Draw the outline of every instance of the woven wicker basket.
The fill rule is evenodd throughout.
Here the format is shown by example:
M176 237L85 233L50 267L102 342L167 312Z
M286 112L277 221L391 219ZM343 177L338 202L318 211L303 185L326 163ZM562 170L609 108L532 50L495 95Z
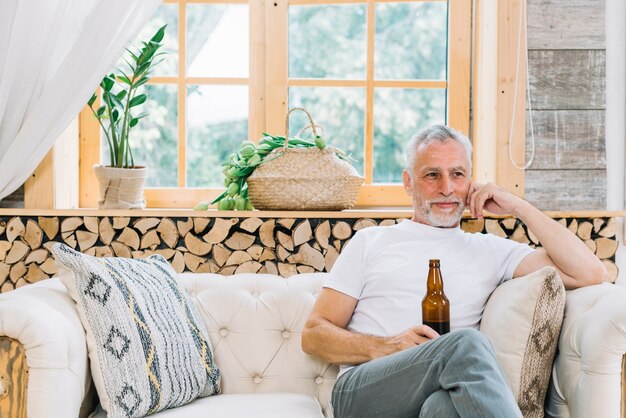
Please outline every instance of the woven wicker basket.
M287 148L287 142L284 148L276 149L266 157L267 161L257 167L247 180L249 191L249 199L255 208L261 210L336 210L349 209L355 204L359 189L364 180L352 165L338 157L336 148L328 146L323 149L314 148ZM307 111L301 108L293 108L288 111L286 125L286 138L290 137L288 123L290 113L296 110L302 110L307 114L313 134L317 135L315 124Z

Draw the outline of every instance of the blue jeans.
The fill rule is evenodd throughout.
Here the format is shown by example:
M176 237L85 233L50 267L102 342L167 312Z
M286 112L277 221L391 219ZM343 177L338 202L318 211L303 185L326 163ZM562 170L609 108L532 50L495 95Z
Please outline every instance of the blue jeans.
M335 418L367 418L371 417L394 418L423 418L427 417L450 418L458 417L495 418L507 418L522 417L506 378L497 361L493 350L487 338L475 329L463 329L454 331L436 339L412 348L356 366L341 376L333 388L332 402Z

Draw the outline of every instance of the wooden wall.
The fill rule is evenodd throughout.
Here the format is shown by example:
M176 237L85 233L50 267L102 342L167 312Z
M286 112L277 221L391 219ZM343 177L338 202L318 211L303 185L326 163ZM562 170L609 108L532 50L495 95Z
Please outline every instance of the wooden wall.
M606 208L605 108L605 0L528 0L528 28L529 74L533 128L536 149L533 163L525 173L526 198L542 210L602 210ZM526 120L526 156L529 161L531 149L531 136L530 115L527 109Z
M21 185L17 190L0 201L0 208L24 208L24 185Z

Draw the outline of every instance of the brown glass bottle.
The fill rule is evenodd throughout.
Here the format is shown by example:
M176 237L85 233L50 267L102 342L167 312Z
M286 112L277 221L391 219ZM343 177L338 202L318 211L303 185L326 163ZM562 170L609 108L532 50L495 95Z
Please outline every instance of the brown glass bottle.
M450 332L450 304L444 292L444 288L443 281L440 269L440 261L437 259L431 259L429 262L429 270L427 282L427 289L426 294L422 302L422 316L423 324L429 326L441 335Z

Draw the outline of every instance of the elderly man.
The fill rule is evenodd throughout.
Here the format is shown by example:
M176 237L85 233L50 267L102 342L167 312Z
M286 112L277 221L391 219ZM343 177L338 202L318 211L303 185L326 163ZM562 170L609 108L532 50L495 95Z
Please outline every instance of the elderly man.
M413 201L413 218L390 227L373 227L358 231L339 256L305 326L301 342L304 351L341 366L340 374L333 390L332 403L336 418L398 417L522 417L488 340L477 330L486 301L497 285L507 280L526 275L548 264L557 268L566 288L570 289L602 282L607 273L603 265L575 235L524 200L493 184L482 185L471 181L471 144L467 137L446 126L436 125L420 131L409 143L406 151L407 167L403 172L404 188ZM540 241L543 248L535 250L528 246L488 234L469 234L460 230L460 220L466 206L473 217L482 217L483 210L499 215L510 214L523 221ZM421 301L425 292L429 258L440 258L446 293L451 305L451 333L441 336L421 322Z

